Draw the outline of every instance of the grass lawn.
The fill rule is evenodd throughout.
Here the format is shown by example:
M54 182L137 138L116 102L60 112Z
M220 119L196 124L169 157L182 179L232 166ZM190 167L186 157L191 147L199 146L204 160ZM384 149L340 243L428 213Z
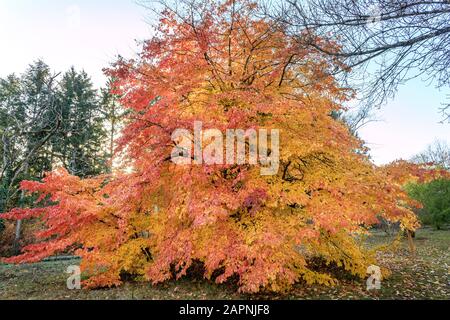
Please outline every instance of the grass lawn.
M155 286L148 283L126 283L119 288L95 290L67 290L66 285L66 280L68 276L65 272L68 266L77 264L78 260L45 262L28 265L0 265L0 299L443 299L450 300L450 230L436 231L425 227L417 232L415 242L417 249L417 258L412 258L407 248L406 239L396 252L384 252L379 254L380 261L391 269L392 275L381 282L381 290L367 292L365 280L341 280L337 286L329 288L319 287L306 287L300 284L295 286L288 294L282 295L265 294L253 295L238 294L231 285L216 285L205 280L199 280L186 278L179 281L174 281ZM371 245L384 242L390 237L382 232L374 232L369 241Z

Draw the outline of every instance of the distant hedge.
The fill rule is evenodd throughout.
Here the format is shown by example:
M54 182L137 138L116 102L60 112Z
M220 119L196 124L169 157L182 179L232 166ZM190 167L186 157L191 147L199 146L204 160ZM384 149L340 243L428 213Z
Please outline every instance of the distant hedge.
M411 184L407 186L407 190L410 196L423 204L423 208L419 212L419 216L422 222L422 223L432 225L437 229L441 229L445 224L450 223L450 179L439 179L423 184Z

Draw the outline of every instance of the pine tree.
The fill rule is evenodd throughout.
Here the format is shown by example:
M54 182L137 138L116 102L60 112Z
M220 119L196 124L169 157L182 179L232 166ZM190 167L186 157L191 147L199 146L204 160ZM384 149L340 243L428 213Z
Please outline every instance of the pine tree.
M114 92L114 86L115 80L111 78L108 81L106 87L101 90L100 99L100 105L104 120L104 129L106 132L106 138L105 145L107 156L109 160L108 172L112 172L113 160L115 152L116 146L115 142L118 138L123 125L124 119L127 113L120 104L120 96Z
M104 150L103 145L106 136L106 132L103 126L104 118L101 111L100 102L96 92L88 75L83 71L79 73L72 67L69 71L65 73L61 81L58 101L62 111L62 120L63 124L57 134L52 140L52 147L54 159L69 170L72 174L83 177L99 174L106 170L108 157Z

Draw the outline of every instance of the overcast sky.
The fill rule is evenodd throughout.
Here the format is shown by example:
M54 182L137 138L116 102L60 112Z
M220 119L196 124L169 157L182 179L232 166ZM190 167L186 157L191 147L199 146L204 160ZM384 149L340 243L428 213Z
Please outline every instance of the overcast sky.
M147 23L150 14L133 0L80 0L76 1L58 0L0 0L0 77L13 73L21 73L34 60L41 58L56 71L64 71L73 65L78 69L84 69L92 78L97 87L102 85L105 80L102 70L119 54L125 57L129 57L136 53L138 49L135 40L142 40L151 37L151 29ZM450 123L440 124L442 117L438 110L441 104L450 92L427 87L425 82L417 79L400 88L396 98L378 112L378 116L382 121L369 124L360 131L360 135L368 144L374 161L378 164L386 163L401 158L407 159L419 152L436 139L445 140L450 143Z

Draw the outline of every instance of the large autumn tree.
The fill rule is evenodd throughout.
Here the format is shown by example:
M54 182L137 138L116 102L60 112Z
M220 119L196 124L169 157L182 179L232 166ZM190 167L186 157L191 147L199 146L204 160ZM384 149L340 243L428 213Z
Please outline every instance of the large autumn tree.
M131 274L156 283L185 275L192 262L202 262L205 276L220 283L237 276L242 292L256 292L262 289L280 291L301 280L311 283L333 284L337 279L324 268L317 268L317 263L333 264L361 277L365 276L368 265L375 261L373 254L363 248L361 238L380 217L392 222L400 222L403 228L414 229L417 221L409 206L413 205L396 181L398 170L379 169L372 164L363 151L362 142L353 136L345 125L331 116L353 93L346 88L340 88L330 74L337 68L347 68L336 58L326 58L307 47L303 48L289 39L276 23L256 17L256 4L244 1L194 2L176 11L165 8L155 37L146 42L139 59L128 61L121 59L107 72L115 79L114 92L128 110L129 121L120 138L120 150L124 155L124 172L90 179L81 179L61 170L49 174L42 182L23 182L21 188L41 194L37 208L15 210L3 216L12 219L40 217L48 227L37 235L43 241L26 247L22 255L6 260L10 262L33 262L61 251L72 250L82 257L82 271L89 276L85 283L88 287L119 285L124 274ZM280 160L278 174L261 176L261 164L176 165L171 159L174 143L172 133L179 128L192 128L195 121L201 121L204 129L280 129ZM338 48L334 43L321 43L323 47Z

